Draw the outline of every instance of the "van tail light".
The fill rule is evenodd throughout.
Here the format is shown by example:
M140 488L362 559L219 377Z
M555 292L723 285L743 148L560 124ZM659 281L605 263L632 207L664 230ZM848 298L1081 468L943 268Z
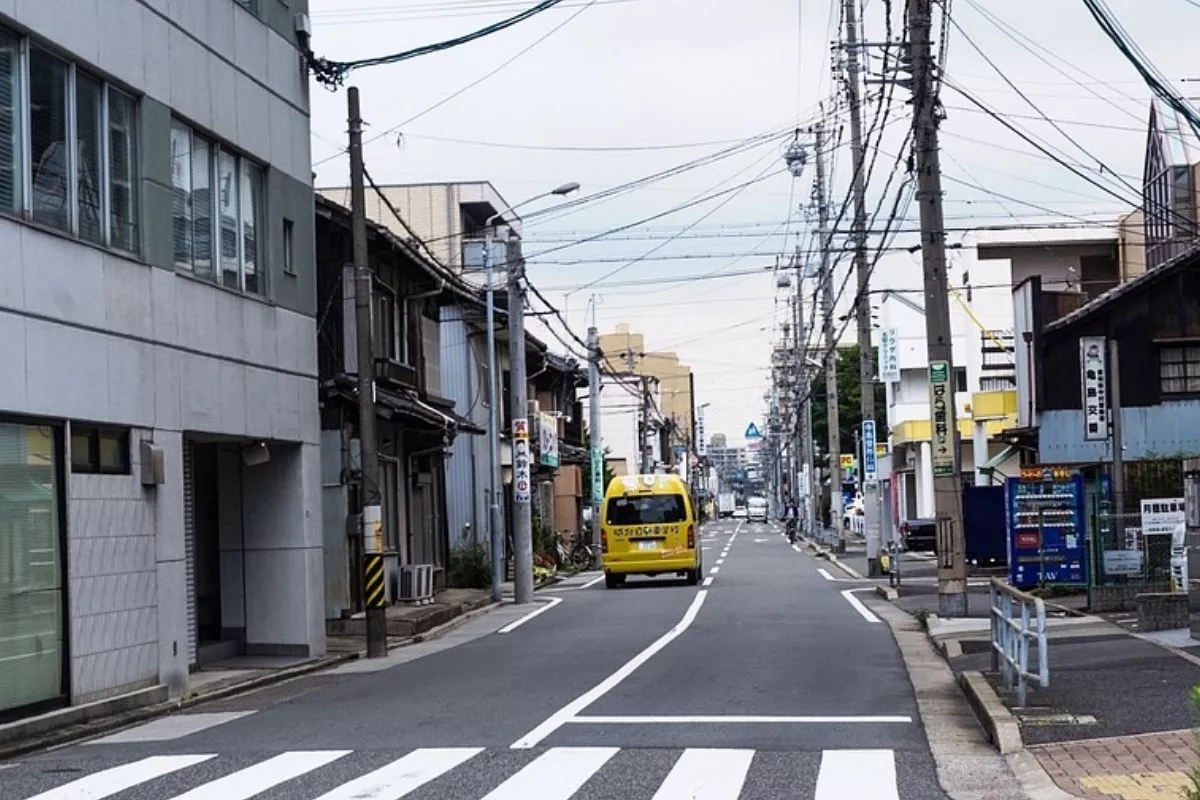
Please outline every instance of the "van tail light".
M687 549L695 549L695 531L693 525L689 525L687 531Z
M608 542L608 536L607 531L601 530L601 549L602 553L607 553L609 549Z

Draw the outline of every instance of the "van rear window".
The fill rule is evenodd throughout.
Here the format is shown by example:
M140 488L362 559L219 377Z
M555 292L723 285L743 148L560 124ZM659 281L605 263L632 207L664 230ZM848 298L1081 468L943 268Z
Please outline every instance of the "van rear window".
M686 506L684 496L680 494L672 495L651 495L636 497L625 497L610 499L606 507L606 524L614 526L630 526L680 523L686 521Z

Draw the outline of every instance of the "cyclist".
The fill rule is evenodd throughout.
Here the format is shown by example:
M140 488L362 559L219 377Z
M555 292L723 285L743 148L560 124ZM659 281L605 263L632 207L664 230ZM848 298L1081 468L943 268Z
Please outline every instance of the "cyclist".
M797 520L796 509L793 503L789 502L786 509L785 516L785 524L788 538L790 543L795 543L797 535Z

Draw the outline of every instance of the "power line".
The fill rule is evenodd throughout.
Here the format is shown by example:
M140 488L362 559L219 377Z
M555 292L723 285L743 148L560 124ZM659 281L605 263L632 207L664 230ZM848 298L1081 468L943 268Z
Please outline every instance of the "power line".
M655 152L694 149L735 144L746 139L734 139L666 144L620 145L551 145L493 142L432 135L404 133L404 138L491 148L530 151L553 152L619 153L642 152Z
M552 8L564 0L542 0L535 5L510 17L483 27L471 33L440 42L430 44L389 55L344 62L315 57L309 59L314 79L332 89L342 86L347 74L355 69L398 63L403 61L460 46L504 30Z

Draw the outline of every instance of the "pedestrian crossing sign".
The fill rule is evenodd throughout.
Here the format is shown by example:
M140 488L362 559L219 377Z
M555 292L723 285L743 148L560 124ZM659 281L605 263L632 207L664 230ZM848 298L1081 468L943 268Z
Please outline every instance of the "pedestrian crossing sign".
M751 422L748 426L744 434L744 438L748 440L753 440L761 438L761 434L755 423Z

